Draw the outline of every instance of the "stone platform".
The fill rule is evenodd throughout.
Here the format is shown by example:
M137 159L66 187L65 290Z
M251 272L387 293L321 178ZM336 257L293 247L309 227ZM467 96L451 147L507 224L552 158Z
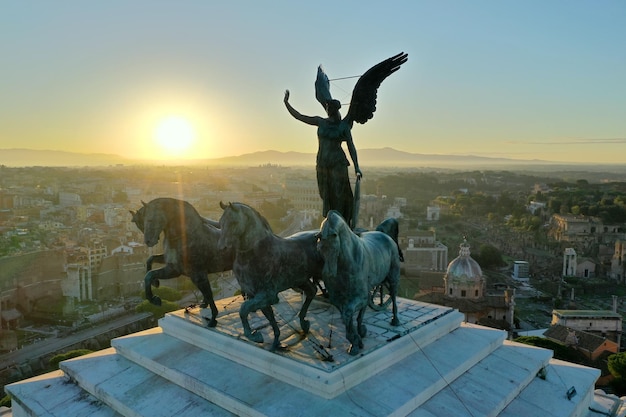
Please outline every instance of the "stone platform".
M61 363L61 371L13 384L7 387L13 398L15 417L40 415L135 416L209 415L214 416L519 416L588 416L598 370L554 360L550 351L507 341L505 332L461 322L464 316L451 308L399 298L400 326L390 326L391 312L368 310L364 319L368 332L362 353L357 356L347 355L348 345L338 311L321 297L313 302L307 316L311 323L309 335L302 335L297 315L302 302L300 294L286 290L275 308L283 342L289 348L274 352L269 351L273 335L264 315L251 314L251 325L263 334L265 343L257 344L243 337L238 311L242 297L219 300L218 327L209 329L203 317L208 311L198 309L182 310L167 314L156 328L112 340L112 348ZM567 398L567 392L573 386L577 395Z
M332 398L413 353L417 345L422 348L460 325L464 316L451 308L399 299L398 304L400 326L391 326L391 311L375 311L368 309L364 317L368 332L362 353L357 356L350 356L347 351L349 343L345 337L344 326L338 311L323 299L318 298L311 304L307 317L311 324L309 333L305 337L301 331L298 315L302 302L300 295L292 292L281 293L281 302L275 306L276 317L281 331L280 340L287 346L286 350L270 352L273 333L266 318L259 312L250 315L251 326L262 333L265 341L262 345L250 341L243 336L239 312L240 305L244 300L240 297L217 303L220 310L218 327L207 330L203 315L210 316L210 311L196 309L189 312L182 310L167 315L159 323L164 332L252 369L261 372L328 399ZM119 348L123 341L116 340L112 346ZM205 337L206 330L214 332L211 337ZM436 326L426 326L436 320ZM366 356L367 360L357 360ZM410 333L410 337L401 337Z

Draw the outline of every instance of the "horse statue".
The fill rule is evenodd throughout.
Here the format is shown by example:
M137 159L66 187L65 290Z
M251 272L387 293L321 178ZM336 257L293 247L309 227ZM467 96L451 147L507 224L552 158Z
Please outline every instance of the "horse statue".
M386 219L377 226L375 230L382 232L386 234L391 237L396 244L398 249L399 258L401 262L404 262L404 256L402 251L399 245L399 227L398 220L391 217Z
M258 343L264 342L262 334L251 329L248 319L249 313L260 309L270 323L274 336L271 349L284 348L279 341L280 331L274 315L272 304L279 302L278 293L290 288L302 290L306 296L299 314L300 323L303 333L308 333L310 324L305 318L310 304L315 296L317 289L316 285L322 274L323 261L316 248L317 231L300 232L285 238L275 235L266 219L250 206L242 203L231 203L227 204L219 203L224 211L219 221L222 232L218 244L219 248L234 250L233 270L242 291L247 299L242 304L239 312L245 335L248 339Z
M324 260L323 279L328 291L330 302L339 309L346 329L346 336L351 345L348 351L351 355L357 355L363 347L362 339L367 333L367 328L362 322L364 313L369 301L371 289L384 283L389 289L393 312L391 324L395 326L399 324L396 299L400 275L400 260L397 243L386 233L379 231L362 232L359 237L352 231L338 211L330 210L322 224L318 236L318 248ZM357 313L356 326L353 319Z
M146 273L144 283L146 297L152 304L161 305L161 299L152 293L151 286L159 287L159 280L175 278L183 275L188 276L203 295L202 308L211 307L212 317L208 322L209 327L216 327L218 310L214 301L208 274L231 270L233 263L233 250L219 250L217 245L221 234L218 227L218 222L202 217L190 203L172 198L157 198L148 203L142 202L143 206L137 211L131 211L132 220L143 233L145 245L152 247L158 243L161 232L164 232L164 253L150 256L146 262ZM165 264L162 268L152 270L153 262Z

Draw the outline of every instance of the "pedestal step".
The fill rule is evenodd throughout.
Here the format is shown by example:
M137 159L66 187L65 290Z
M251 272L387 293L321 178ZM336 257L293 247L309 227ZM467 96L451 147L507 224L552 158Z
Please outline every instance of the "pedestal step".
M174 416L180 415L199 416L205 415L229 417L234 415L146 369L128 360L116 353L112 347L98 352L62 362L60 366L63 371L84 390L98 399L123 416L141 417ZM71 414L57 414L66 416Z
M595 382L600 375L600 370L555 359L551 359L544 378L535 378L503 411L498 417L538 416L550 416L563 415L576 417L595 416L602 415L590 412L589 407L593 400Z
M318 416L338 408L353 412L363 406L374 416L403 415L419 406L460 376L473 370L474 366L501 346L505 333L490 329L462 326L421 348L419 341L410 339L414 351L401 361L387 367L354 386L330 399L310 393L308 375L302 375L303 387L296 387L293 380L289 384L269 372L260 372L184 341L156 329L112 340L112 344L119 354L158 375L232 412L248 415L290 415L295 412L301 416ZM268 370L285 366L279 362L287 360L279 354L267 352L266 365ZM340 368L330 373L337 377L349 376L350 369ZM537 363L533 374L526 378L531 379L543 363ZM285 414L277 414L277 403L282 410L290 410ZM205 338L212 338L214 333L207 329ZM550 356L549 351L542 350L548 360ZM394 354L389 344L389 354ZM298 368L298 363L293 363L293 368ZM300 409L303 403L307 404L306 408ZM370 360L367 355L362 361Z
M63 372L59 370L25 380L11 386L12 406L12 417L43 416L79 416L102 417L123 417L118 413L95 397L87 393L79 386L71 381Z
M182 310L168 314L158 322L164 333L238 364L327 399L333 398L414 353L417 346L423 349L461 326L463 314L449 308L422 303L401 301L400 326L390 326L390 312L367 311L363 320L368 330L368 335L362 340L365 346L361 356L351 356L347 353L348 343L345 337L345 328L337 316L333 318L334 308L325 302L315 301L310 307L317 312L310 314L311 330L306 336L301 334L295 312L299 311L300 297L291 297L281 301L275 308L277 317L293 317L281 323L281 340L288 345L288 350L273 352L269 351L273 335L268 327L259 329L267 343L261 344L251 342L241 334L241 326L237 306L229 305L231 314L220 314L218 328L208 330L200 314L185 314ZM499 345L506 335L502 332L497 332L492 350ZM113 346L120 346L115 340ZM253 325L257 318L253 317Z
M537 374L548 366L552 355L551 351L518 344L510 342L505 343L466 372L460 376L439 392L434 395L419 408L423 412L428 412L433 415L474 416L494 417L499 415L523 390L537 378ZM420 413L410 415L420 416Z
M598 370L552 359L552 351L507 341L505 332L461 322L462 314L448 308L406 300L401 300L401 326L390 326L390 312L369 310L364 321L369 329L361 356L348 356L343 327L332 307L316 300L310 308L311 332L306 336L301 335L297 315L299 302L297 294L288 294L276 308L282 339L289 347L287 351L270 352L271 335L262 317L251 317L252 324L265 338L265 344L252 343L242 336L236 298L221 301L217 328L207 329L200 310L173 312L160 321L160 327L114 339L110 349L62 362L60 371L6 386L14 401L14 417L39 416L206 416L289 416L314 417L326 415L434 417L443 415L509 417L525 415L586 417L593 395L593 385L599 374ZM571 387L577 394L567 397Z

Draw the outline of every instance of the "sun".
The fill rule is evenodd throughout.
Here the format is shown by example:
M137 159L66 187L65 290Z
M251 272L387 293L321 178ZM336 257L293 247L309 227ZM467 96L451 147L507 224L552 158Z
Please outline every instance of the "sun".
M196 137L196 133L191 123L185 118L178 116L168 116L159 121L154 132L154 137L156 141L166 152L178 154L182 154L190 148Z

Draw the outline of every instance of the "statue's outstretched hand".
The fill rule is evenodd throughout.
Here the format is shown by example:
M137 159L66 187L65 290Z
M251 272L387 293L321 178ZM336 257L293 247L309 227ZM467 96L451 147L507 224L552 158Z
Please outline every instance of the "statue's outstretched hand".
M362 178L363 176L362 171L359 169L361 168L355 167L355 172L358 179Z
M286 91L285 89L284 99L284 103L287 103L289 99L290 93L288 89Z

